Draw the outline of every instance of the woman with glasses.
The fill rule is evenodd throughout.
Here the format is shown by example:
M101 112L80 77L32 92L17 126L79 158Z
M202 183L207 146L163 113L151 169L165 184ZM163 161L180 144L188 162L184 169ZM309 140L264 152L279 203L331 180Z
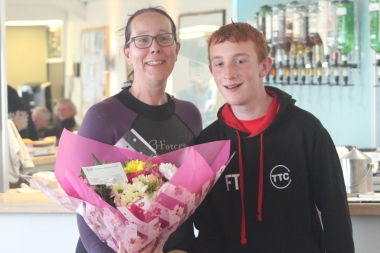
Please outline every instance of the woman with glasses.
M180 44L177 40L175 24L169 15L161 8L147 8L138 10L130 17L124 30L125 39L124 54L129 65L133 66L133 80L129 82L130 85L117 94L91 107L87 113L78 132L79 135L105 143L125 148L130 148L148 155L162 154L177 149L195 144L195 140L202 128L200 111L192 103L176 99L165 92L167 80L173 69L180 49ZM195 239L192 221L190 218L174 232L165 243L163 251L167 252L175 250L189 251ZM82 216L78 215L78 226L81 238L78 243L77 253L87 251L82 247L82 242L89 253L95 253L114 252L94 234L85 222ZM151 252L146 249L142 252ZM143 145L148 142L149 146Z

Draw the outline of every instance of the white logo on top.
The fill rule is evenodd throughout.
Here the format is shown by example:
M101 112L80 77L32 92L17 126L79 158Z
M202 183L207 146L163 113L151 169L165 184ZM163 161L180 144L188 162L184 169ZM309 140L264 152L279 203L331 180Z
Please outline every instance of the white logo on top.
M282 165L276 165L271 171L270 176L270 180L273 186L279 189L283 189L289 186L291 182L290 175L290 171L286 166Z

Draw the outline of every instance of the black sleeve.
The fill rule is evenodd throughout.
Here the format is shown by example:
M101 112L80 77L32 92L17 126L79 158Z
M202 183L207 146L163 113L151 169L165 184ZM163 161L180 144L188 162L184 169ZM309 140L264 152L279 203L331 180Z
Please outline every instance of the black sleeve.
M312 181L313 193L317 207L321 213L321 219L323 224L324 242L327 252L342 252L349 253L354 252L354 245L352 231L351 219L349 211L343 174L339 158L334 144L329 134L325 129L321 129L317 134L315 143L313 177Z

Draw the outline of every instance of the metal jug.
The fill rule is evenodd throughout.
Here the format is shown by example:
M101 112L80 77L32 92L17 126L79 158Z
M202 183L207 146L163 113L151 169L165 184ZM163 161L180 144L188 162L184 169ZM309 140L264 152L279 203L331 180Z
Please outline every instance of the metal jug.
M347 194L367 194L373 192L372 187L373 187L372 178L372 169L373 165L371 162L371 158L358 150L356 146L353 146L353 149L347 154L340 158Z

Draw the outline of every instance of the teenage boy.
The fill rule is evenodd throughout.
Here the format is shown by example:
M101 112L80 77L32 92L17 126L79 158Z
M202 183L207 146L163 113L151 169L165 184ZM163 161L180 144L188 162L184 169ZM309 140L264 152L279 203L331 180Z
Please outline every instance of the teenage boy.
M268 55L265 38L259 31L246 23L232 23L222 27L211 35L208 40L209 66L219 90L227 103L219 109L218 119L200 133L197 143L231 139L231 154L236 152L218 181L195 214L195 225L199 232L195 252L261 253L349 253L354 252L351 223L341 165L334 144L327 131L316 117L294 105L295 101L290 95L276 88L263 85L263 79L269 72L272 62Z

